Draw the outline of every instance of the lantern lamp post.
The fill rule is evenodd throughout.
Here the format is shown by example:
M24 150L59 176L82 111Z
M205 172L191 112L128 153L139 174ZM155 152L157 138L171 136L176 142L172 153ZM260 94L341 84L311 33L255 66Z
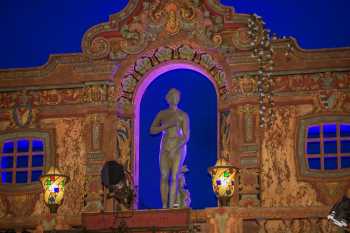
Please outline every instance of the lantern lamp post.
M45 204L49 207L50 211L50 213L56 214L59 207L63 202L66 184L69 182L69 177L63 174L55 167L51 167L48 172L40 177L40 182L41 182L44 194L44 200Z
M213 190L217 197L219 201L219 205L222 206L229 206L230 200L233 194L234 194L235 186L235 177L238 170L223 159L218 159L215 165L215 166L208 168L209 172L212 177L212 184Z

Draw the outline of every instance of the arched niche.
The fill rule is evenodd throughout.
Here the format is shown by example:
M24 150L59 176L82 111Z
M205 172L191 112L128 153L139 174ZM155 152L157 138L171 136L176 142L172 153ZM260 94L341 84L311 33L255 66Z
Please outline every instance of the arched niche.
M138 171L138 209L161 208L160 200L159 183L160 177L158 157L159 153L159 147L161 135L153 136L149 135L149 128L153 119L157 113L167 107L164 97L167 91L171 88L177 88L181 93L180 108L188 113L191 123L190 127L191 131L191 136L187 146L187 156L184 164L190 169L186 175L187 187L191 194L191 207L196 209L216 206L216 199L214 194L211 190L210 178L206 169L215 163L217 156L217 121L218 117L217 104L217 92L213 84L204 72L191 64L177 63L162 66L149 74L150 75L142 88L140 87L135 104L137 111L135 112L134 129L134 137L136 157L136 162L135 167Z
M120 80L120 90L117 102L118 121L117 138L117 155L132 174L134 178L134 183L137 187L139 183L139 157L140 159L139 148L140 104L144 93L148 86L159 76L169 71L179 69L187 69L195 71L207 78L211 82L214 89L215 89L218 107L224 101L228 93L226 76L224 71L210 55L204 52L196 50L185 44L175 48L163 47L156 49L152 55L142 57L136 60L133 66ZM221 112L217 108L217 135L216 139L217 149L217 157L230 149L230 141L229 120L230 111L226 112Z

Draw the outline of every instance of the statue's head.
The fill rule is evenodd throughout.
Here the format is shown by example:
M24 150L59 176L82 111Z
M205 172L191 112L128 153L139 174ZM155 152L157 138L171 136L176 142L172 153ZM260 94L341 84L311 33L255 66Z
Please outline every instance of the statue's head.
M175 106L179 103L180 99L180 93L177 89L173 88L169 90L166 96L166 99L167 103L171 106Z

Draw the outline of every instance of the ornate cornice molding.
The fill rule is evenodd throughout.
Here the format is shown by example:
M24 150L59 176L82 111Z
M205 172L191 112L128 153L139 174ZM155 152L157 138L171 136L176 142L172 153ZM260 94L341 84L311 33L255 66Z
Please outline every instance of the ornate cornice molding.
M344 69L336 70L328 69L318 71L314 70L307 72L272 72L271 76L273 76L273 93L276 95L282 95L285 93L295 93L299 94L306 93L313 93L321 91L327 91L336 90L345 91L350 89L350 69ZM256 95L256 91L257 73L253 72L247 73L237 74L232 77L232 94L235 96L252 96Z
M312 60L327 59L325 60L334 59L350 59L350 47L334 48L309 49L305 49L301 47L300 46L296 38L292 37L284 38L274 38L273 36L272 41L273 48L279 50L284 50L284 52L289 54L285 54L285 55L289 55L293 54L299 58L312 61Z
M69 105L80 104L91 104L104 103L115 102L115 97L116 95L114 85L113 83L103 82L98 82L94 83L85 83L87 84L72 87L47 89L37 89L17 90L8 92L0 92L0 109L13 109L20 100L24 95L27 100L28 104L34 107L43 106Z
M81 54L79 53L73 53L69 54L60 54L50 55L48 60L46 64L36 67L24 68L4 69L0 69L0 82L9 79L20 78L41 77L45 77L57 67L57 65L62 64L83 63L88 61L88 59Z

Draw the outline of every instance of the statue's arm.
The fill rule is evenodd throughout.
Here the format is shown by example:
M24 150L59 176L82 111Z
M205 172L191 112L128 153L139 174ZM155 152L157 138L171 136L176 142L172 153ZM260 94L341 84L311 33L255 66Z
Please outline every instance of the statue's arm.
M150 128L150 134L157 134L163 131L164 129L165 128L161 126L161 116L159 112L156 117L153 121Z
M171 127L173 127L177 125L177 122L178 121L169 119L164 122L161 120L165 118L164 117L162 114L162 112L158 113L152 124L150 128L150 134L157 134Z
M190 135L190 124L188 115L185 112L184 114L182 124L181 126L183 134L182 139L174 149L173 151L175 152L176 151L182 147L188 142Z

